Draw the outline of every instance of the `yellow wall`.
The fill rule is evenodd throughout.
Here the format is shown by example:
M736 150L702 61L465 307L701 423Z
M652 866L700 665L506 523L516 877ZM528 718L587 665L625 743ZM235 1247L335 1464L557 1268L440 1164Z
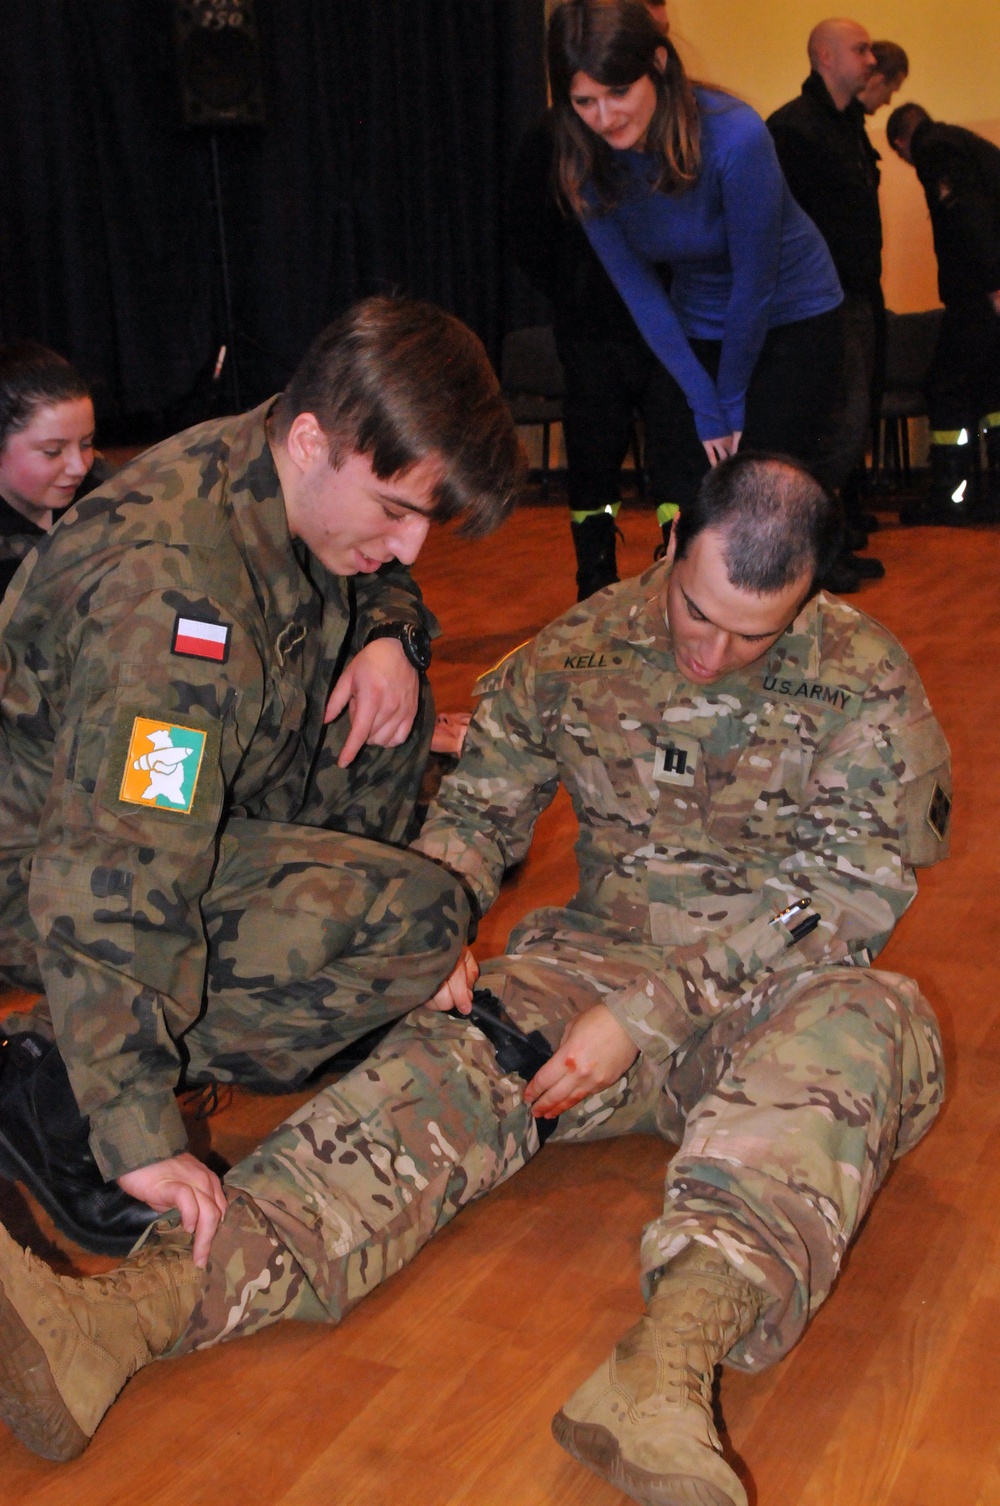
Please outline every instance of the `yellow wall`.
M916 99L936 118L966 126L1000 142L1000 4L993 0L873 0L847 12L866 26L873 36L897 40L910 54L911 74L892 104ZM669 0L673 36L693 75L731 87L764 115L797 94L808 69L804 44L814 22L837 12L810 0ZM913 171L894 156L885 143L884 124L889 110L882 110L869 124L873 141L883 155L883 219L885 235L885 287L888 306L901 312L937 305L936 271L925 201Z

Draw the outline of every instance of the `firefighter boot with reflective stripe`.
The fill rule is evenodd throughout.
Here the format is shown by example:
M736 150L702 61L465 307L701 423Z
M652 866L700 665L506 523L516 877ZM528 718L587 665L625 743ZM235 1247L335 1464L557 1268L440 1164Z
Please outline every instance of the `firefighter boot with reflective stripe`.
M553 1420L553 1434L562 1447L633 1499L649 1506L748 1506L741 1482L724 1459L712 1417L711 1396L715 1364L754 1326L765 1300L762 1291L742 1278L719 1252L694 1243L666 1267L641 1321L621 1339L609 1359L574 1394Z
M578 590L578 600L582 601L607 585L617 582L616 541L618 532L615 521L617 503L599 511L571 514L571 528L577 563L576 581Z
M958 431L932 431L930 455L931 477L931 505L942 522L957 524L967 523L974 517L976 502L977 441L976 431L964 428Z
M204 1272L193 1265L190 1236L181 1231L154 1232L150 1242L124 1265L103 1276L76 1278L58 1275L0 1229L0 1417L27 1448L47 1459L65 1463L83 1452L104 1415L130 1376L174 1345L186 1325L203 1282Z

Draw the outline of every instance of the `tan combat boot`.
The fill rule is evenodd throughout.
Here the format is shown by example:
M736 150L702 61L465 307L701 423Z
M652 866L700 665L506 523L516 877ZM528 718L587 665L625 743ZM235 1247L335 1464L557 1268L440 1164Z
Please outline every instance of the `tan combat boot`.
M748 1506L741 1482L724 1459L712 1416L711 1392L715 1365L754 1325L765 1299L762 1291L741 1277L719 1252L695 1243L667 1266L648 1304L647 1315L621 1339L608 1360L579 1388L553 1420L553 1434L562 1447L630 1497L649 1506Z
M48 1459L63 1463L81 1454L119 1391L134 1373L170 1348L182 1333L204 1281L204 1272L193 1265L190 1237L179 1230L157 1235L123 1266L105 1275L80 1279L58 1275L20 1246L0 1226L0 1417L28 1449Z

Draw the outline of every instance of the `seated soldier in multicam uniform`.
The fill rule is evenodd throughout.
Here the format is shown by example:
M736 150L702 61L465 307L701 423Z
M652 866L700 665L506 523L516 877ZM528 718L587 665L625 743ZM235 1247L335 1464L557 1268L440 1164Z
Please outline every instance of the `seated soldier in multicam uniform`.
M174 1093L179 1083L239 1082L266 1091L293 1089L342 1046L420 1005L450 972L466 936L468 905L460 884L426 858L385 846L406 840L435 718L425 672L435 625L409 572L433 520L457 517L469 535L489 533L511 510L524 470L512 419L481 343L459 320L428 304L378 297L359 304L318 337L283 394L248 413L205 423L150 450L75 507L19 569L0 615L0 979L44 995L32 1012L7 1017L0 1055L0 1173L26 1181L63 1231L89 1248L124 1255L159 1212L178 1206L203 1255L226 1202L217 1175L192 1155Z
M719 1360L757 1371L793 1346L833 1285L848 1247L893 1159L916 1143L934 1121L944 1090L937 1022L913 981L871 966L917 890L913 869L945 855L950 802L947 746L908 655L877 622L813 588L837 542L830 500L804 471L779 457L737 456L716 467L677 526L666 562L577 606L485 677L458 771L445 780L416 845L463 878L483 910L495 899L504 871L526 855L536 817L563 784L579 818L579 891L567 907L530 913L480 975L467 952L429 1005L398 1023L362 1068L323 1090L226 1177L228 1205L203 1273L183 1232L158 1226L142 1250L114 1274L81 1283L60 1277L8 1239L0 1252L0 1328L8 1356L0 1373L0 1410L25 1444L52 1459L82 1451L125 1379L153 1357L183 1354L288 1318L334 1322L409 1258L464 1205L510 1176L539 1149L541 1131L562 1142L651 1130L680 1145L668 1171L664 1211L641 1240L647 1314L555 1417L555 1435L568 1450L637 1500L663 1506L746 1506L744 1489L722 1456L710 1409L713 1368ZM535 1071L507 1055L503 1037L518 1033L545 1063Z

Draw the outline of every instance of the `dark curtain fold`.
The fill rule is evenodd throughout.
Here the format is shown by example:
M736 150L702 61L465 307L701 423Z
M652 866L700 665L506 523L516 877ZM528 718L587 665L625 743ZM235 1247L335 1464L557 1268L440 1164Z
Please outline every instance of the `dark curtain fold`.
M520 134L544 108L543 0L255 0L268 121L264 127L223 127L215 134L242 402L253 403L281 385L316 331L357 296L386 289L434 299L472 324L495 357L504 330L523 321L502 231L504 184ZM171 0L0 0L0 335L40 338L70 356L96 384L103 415L197 416L217 349L226 336L210 130L181 127Z

